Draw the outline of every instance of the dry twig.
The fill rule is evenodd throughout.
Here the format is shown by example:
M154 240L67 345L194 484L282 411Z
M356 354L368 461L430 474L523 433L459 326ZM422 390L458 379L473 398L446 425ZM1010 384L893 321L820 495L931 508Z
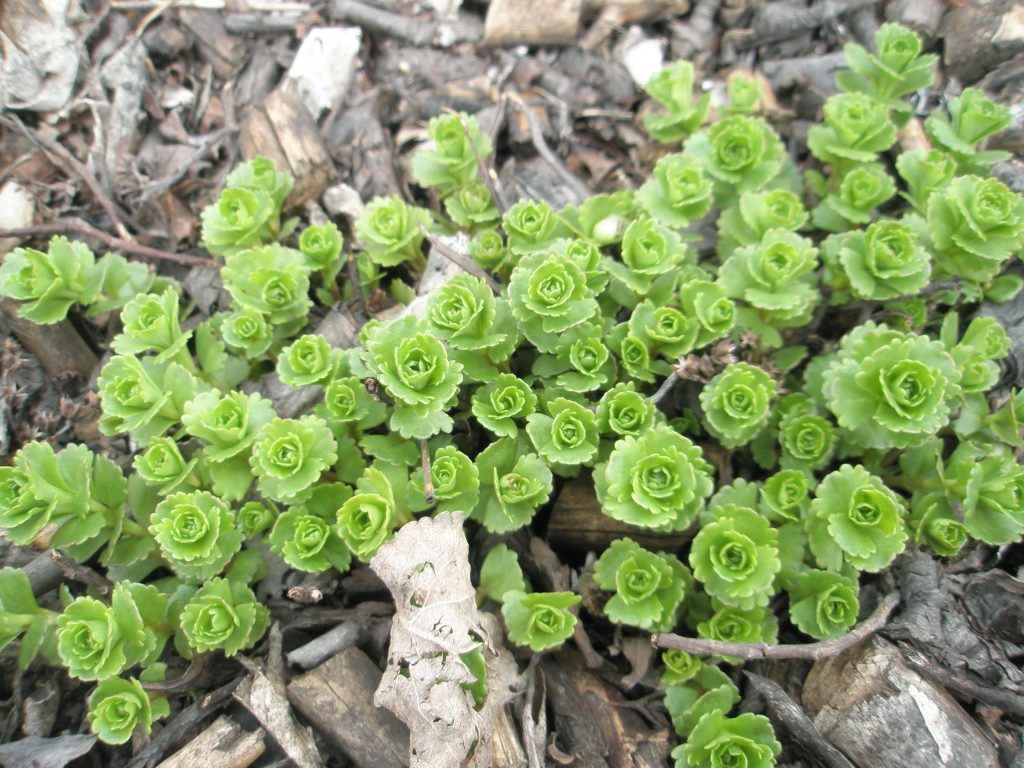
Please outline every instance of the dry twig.
M731 656L746 660L775 659L798 659L815 660L832 657L872 635L884 626L892 612L901 600L898 592L887 595L871 615L847 634L837 638L806 644L790 644L772 645L765 643L734 643L709 639L690 638L668 633L653 634L650 642L658 648L682 650L698 656L721 655Z
M485 281L495 294L500 294L500 286L494 278L469 258L451 248L430 232L421 224L420 229L433 248L437 249L440 254L458 266L466 272Z
M4 229L0 229L0 238L16 238L55 235L63 235L93 238L101 242L111 250L124 252L143 259L169 261L189 266L203 266L219 268L223 266L218 262L208 258L175 253L158 249L111 235L78 218L70 218L27 227Z
M521 111L528 123L532 142L539 155L556 171L576 198L578 202L582 202L590 196L590 192L584 183L568 170L547 144L540 125L529 107L522 98L514 94L509 94L509 99Z

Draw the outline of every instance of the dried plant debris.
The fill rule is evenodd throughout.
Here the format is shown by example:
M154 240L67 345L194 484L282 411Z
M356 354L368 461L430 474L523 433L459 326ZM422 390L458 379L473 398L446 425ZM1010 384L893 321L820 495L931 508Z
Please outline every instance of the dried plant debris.
M520 681L513 659L502 644L499 622L490 614L478 611L470 578L469 547L462 527L462 513L444 513L405 525L374 557L370 566L391 590L396 604L387 667L375 697L375 704L388 708L411 729L411 768L490 767L492 729L502 707L516 695Z

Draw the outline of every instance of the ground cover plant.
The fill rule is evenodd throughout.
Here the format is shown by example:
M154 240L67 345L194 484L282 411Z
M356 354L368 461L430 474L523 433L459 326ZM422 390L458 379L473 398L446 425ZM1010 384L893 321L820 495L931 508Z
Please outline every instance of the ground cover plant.
M995 320L960 318L973 302L1012 300L1023 281L1003 270L1024 247L1024 200L987 173L1001 156L978 146L1009 123L1008 112L972 88L924 121L933 149L897 150L897 132L912 117L905 96L930 84L934 62L911 31L888 23L878 31L876 54L848 45L848 69L806 140L812 157L798 166L759 109L756 86L739 78L730 87L731 102L712 115L710 99L695 95L693 66L679 61L651 79L646 91L661 107L644 124L665 149L644 185L554 211L547 203L523 199L501 214L482 171L491 143L472 116L445 113L430 122L430 144L413 161L414 177L442 201L437 211L389 198L372 200L355 226L354 283L347 279L343 235L332 223L301 228L280 210L293 181L262 157L241 165L203 216L202 244L217 258L233 306L186 331L179 286L120 258L55 236L46 252L16 248L0 267L0 293L21 302L22 316L41 324L61 320L73 305L94 313L120 309L123 328L98 379L104 434L129 436L138 447L130 474L83 445L27 444L0 473L0 530L15 544L45 543L101 571L114 585L108 597L62 589L62 611L38 607L23 573L0 570L0 648L18 640L22 667L39 658L95 685L88 720L102 741L119 745L170 711L160 687L168 660L216 651L231 656L255 647L269 627L269 612L252 591L273 557L310 574L369 561L402 524L435 511L458 511L490 533L504 536L529 525L566 479L590 477L603 514L648 533L692 532L684 549L655 552L624 536L597 554L591 573L604 619L630 633L678 633L735 643L774 642L787 621L810 641L840 637L857 623L860 581L886 569L911 541L951 557L971 538L994 545L1016 542L1024 529L1024 472L1015 459L1024 399L990 400L1010 340ZM681 767L772 766L781 748L765 716L730 714L739 692L722 667L739 659L663 653L665 704L682 742L673 754ZM403 299L409 287L389 280L423 270L426 245L465 232L470 268L432 293L422 313L366 322L357 348L337 349L309 329L310 311L385 285ZM481 562L478 600L500 607L510 641L538 653L571 639L579 618L580 593L534 591L511 550L500 543ZM244 386L270 369L288 386L320 388L313 412L281 419L268 399ZM708 217L716 223L716 244L702 253L696 226Z

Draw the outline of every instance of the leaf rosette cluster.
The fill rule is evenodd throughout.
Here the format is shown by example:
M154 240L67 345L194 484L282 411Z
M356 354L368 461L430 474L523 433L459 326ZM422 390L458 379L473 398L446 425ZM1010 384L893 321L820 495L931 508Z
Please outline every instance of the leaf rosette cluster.
M205 490L172 494L161 501L151 517L149 529L159 546L164 560L179 577L192 583L200 583L220 574L241 547L244 536L235 526L235 515L221 499Z
M475 462L479 473L480 491L479 501L471 516L479 521L490 533L504 533L519 529L529 523L537 511L548 499L553 489L553 474L542 458L535 453L526 452L521 442L506 437L491 444L477 456Z
M249 461L260 493L268 498L286 503L300 502L311 492L313 484L320 478L321 474L337 460L337 444L325 422L317 416L308 415L297 419L274 419L263 425L255 436Z
M776 389L775 381L763 370L747 363L739 362L728 366L705 386L700 394L700 400L708 430L726 447L737 447L750 441L768 422Z
M518 322L523 335L542 352L552 353L598 313L598 306L584 272L571 255L552 250L526 254L512 272L508 288L508 295L512 312Z
M504 592L502 610L510 640L517 645L527 646L536 653L559 646L573 634L577 619L570 609L581 601L581 597L570 592L554 592L526 593L516 589Z
M685 529L696 519L713 487L710 464L704 459L701 449L684 436L665 426L657 426L636 438L627 436L617 442L607 462L594 468L594 479L597 496L603 512L613 518L640 527L664 531Z
M766 606L774 593L774 581L781 567L778 550L778 533L765 518L752 509L731 504L725 504L715 509L711 520L703 525L692 543L689 559L695 577L703 586L708 595L718 599L722 604L743 609Z
M600 588L616 593L604 604L604 612L611 621L650 631L670 631L677 622L686 592L692 588L693 578L689 571L673 554L649 552L632 540L627 538L613 541L594 565L594 581Z
M203 652L220 649L227 656L232 656L245 649L252 647L262 636L269 626L269 610L259 602L250 588L243 582L221 578L215 578L206 582L188 601L181 610L180 625L189 646L194 651Z

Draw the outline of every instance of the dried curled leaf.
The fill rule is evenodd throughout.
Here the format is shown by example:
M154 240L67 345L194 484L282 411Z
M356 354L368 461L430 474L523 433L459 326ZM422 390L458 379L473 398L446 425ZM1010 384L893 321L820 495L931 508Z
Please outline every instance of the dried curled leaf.
M408 524L380 549L369 565L390 589L396 604L387 667L375 695L375 704L389 709L410 728L410 768L485 768L491 764L493 726L503 706L516 694L520 679L510 653L503 647L498 622L492 615L477 610L461 513L443 513ZM481 651L486 669L484 680L486 694L477 706L469 686L479 688L480 678L465 662Z

